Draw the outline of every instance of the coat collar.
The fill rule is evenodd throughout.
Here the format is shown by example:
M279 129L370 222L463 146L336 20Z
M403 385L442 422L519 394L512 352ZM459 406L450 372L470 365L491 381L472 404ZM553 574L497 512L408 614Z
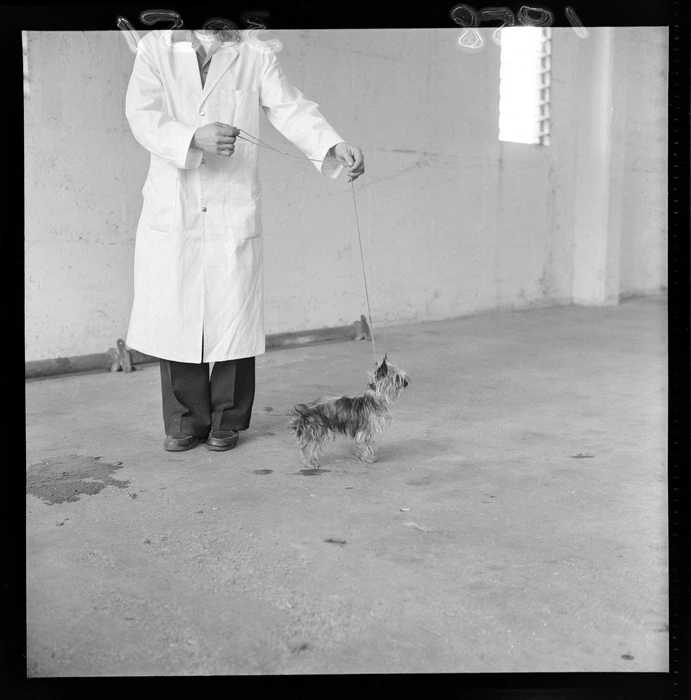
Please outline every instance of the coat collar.
M201 95L201 103L205 100L230 66L238 56L238 52L235 47L240 39L230 31L220 30L214 33L214 39L217 43ZM202 44L192 30L172 30L170 39L171 43L189 43L194 51ZM194 70L198 79L198 67L195 56L193 61L190 65L190 70ZM199 80L195 82L201 87Z

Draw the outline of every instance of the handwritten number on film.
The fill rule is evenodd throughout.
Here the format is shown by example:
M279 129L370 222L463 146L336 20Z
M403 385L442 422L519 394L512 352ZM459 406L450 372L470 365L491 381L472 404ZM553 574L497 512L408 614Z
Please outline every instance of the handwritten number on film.
M248 36L249 41L257 47L274 52L280 51L282 47L281 42L275 39L268 42L261 42L256 39L255 35L260 31L270 28L261 21L270 13L261 10L244 12L241 19L250 29ZM163 22L171 22L167 29L179 29L183 27L183 20L179 13L171 10L155 9L141 12L139 18L144 25L151 26ZM124 36L131 51L136 54L140 38L137 32L127 18L118 15L116 22L118 28L124 32ZM203 24L203 29L232 31L238 37L238 26L227 18L221 17L213 17Z
M459 48L469 52L479 52L484 48L485 40L477 30L481 22L502 21L502 25L495 30L492 35L493 41L500 46L500 31L505 27L512 27L516 25L516 19L521 26L538 27L550 27L554 20L554 15L550 10L538 7L523 6L519 9L517 18L508 7L489 7L478 10L467 4L457 4L450 10L450 16L455 23L464 28L457 41ZM588 34L572 7L566 6L565 11L567 18L577 35L581 38L586 38Z
M479 52L484 48L485 40L477 30L482 22L501 21L502 23L492 34L493 42L500 46L500 33L503 28L516 26L516 20L521 26L538 27L549 27L553 23L554 15L550 10L538 7L523 6L519 9L517 18L508 7L489 7L478 10L467 4L457 4L450 10L450 17L458 25L464 28L457 41L459 48L469 52ZM268 16L268 12L259 10L242 13L242 20L250 29L248 39L255 47L276 53L282 49L282 43L275 39L268 42L261 42L255 36L258 32L270 28L262 21ZM161 22L171 22L167 29L180 29L183 25L183 21L179 13L171 10L156 9L143 11L139 17L140 21L147 26L152 26ZM116 22L119 29L123 31L126 40L131 51L136 54L140 37L130 22L124 16L118 16ZM204 22L203 29L229 30L237 36L238 26L228 19L221 17L214 17ZM568 5L565 9L566 17L577 35L581 38L587 38L588 33L573 9Z

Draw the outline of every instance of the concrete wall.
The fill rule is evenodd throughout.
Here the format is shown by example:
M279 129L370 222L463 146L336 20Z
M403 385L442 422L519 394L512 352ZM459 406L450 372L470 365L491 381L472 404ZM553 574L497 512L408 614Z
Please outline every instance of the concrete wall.
M621 190L622 198L620 289L622 295L645 293L667 285L667 210L668 124L667 119L668 93L668 33L666 28L656 29L633 27L616 34L619 45L618 71L621 76L620 91L615 107L626 119L622 158Z
M633 28L591 30L589 40L579 46L579 70L575 82L579 101L574 104L574 132L576 145L573 230L574 244L573 300L577 303L616 303L621 296L653 292L666 287L667 219L667 58L668 28Z
M666 285L666 132L667 28L591 29L588 39L579 39L571 29L553 29L552 146L545 148L498 142L499 50L488 38L484 51L470 55L455 47L459 30L272 31L285 46L279 57L293 82L321 105L323 113L344 138L364 148L368 172L355 186L375 326L424 319L438 319L498 308L520 308L536 304L615 303L620 294L657 292ZM131 296L134 235L149 156L133 139L124 116L124 94L134 58L120 32L27 33L28 91L25 101L26 259L26 360L36 360L103 352L126 333ZM352 323L366 310L351 188L343 178L335 182L322 178L310 164L265 151L260 159L264 196L267 333L276 333ZM260 138L296 153L263 119Z
M28 95L25 99L25 260L26 314L25 331L26 361L105 352L126 330L132 295L132 271L135 229L141 206L141 191L146 173L146 157L131 135L124 114L124 95L134 59L119 32L32 32L28 34Z

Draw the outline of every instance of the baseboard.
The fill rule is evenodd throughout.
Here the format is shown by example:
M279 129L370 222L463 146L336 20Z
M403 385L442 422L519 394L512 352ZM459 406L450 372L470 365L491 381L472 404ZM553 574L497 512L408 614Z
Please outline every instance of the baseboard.
M45 377L96 371L110 371L114 360L108 352L103 353L56 358L25 362L25 379L32 379ZM313 330L272 334L266 336L266 350L281 349L304 346L328 342L355 340L363 337L363 327L361 321L349 325L317 329ZM157 362L158 359L134 350L129 350L130 359L133 366Z
M668 294L668 289L665 287L657 290L652 290L630 291L620 294L619 301L622 302L650 297L662 297L667 298Z

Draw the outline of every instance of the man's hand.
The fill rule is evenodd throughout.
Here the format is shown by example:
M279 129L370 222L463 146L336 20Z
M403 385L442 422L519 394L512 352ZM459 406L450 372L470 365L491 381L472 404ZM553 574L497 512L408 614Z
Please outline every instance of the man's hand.
M349 178L349 183L364 173L364 157L360 148L341 141L330 149L329 154L336 158L340 163L346 167L346 173Z
M240 133L238 128L219 122L213 122L197 129L191 143L192 147L199 148L211 154L229 157L234 153L236 137Z

